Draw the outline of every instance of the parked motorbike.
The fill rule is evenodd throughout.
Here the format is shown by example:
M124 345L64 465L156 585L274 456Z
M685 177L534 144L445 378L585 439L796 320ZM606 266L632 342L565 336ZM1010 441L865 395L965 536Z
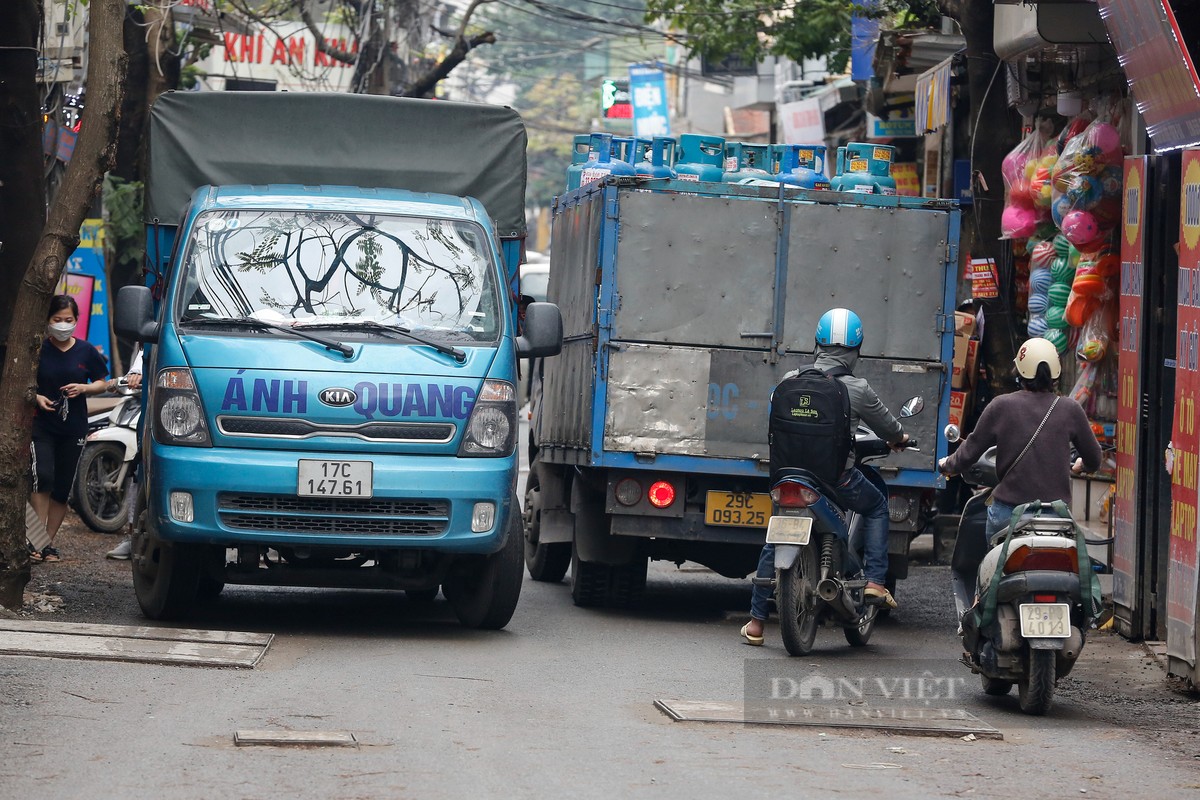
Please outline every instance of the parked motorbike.
M75 507L80 517L88 527L97 532L110 533L119 531L127 522L130 497L129 488L134 476L137 456L137 430L141 414L141 391L128 389L123 378L118 381L118 391L123 397L107 415L107 425L89 433L77 468L73 493Z
M865 592L868 582L863 572L863 521L859 515L840 506L831 487L805 469L781 469L771 489L772 515L768 522L766 542L775 546L775 589L783 642L790 655L804 655L812 651L818 627L827 622L841 626L848 644L865 647L872 635L880 608L867 602ZM888 444L864 426L856 431L856 466L884 458L892 451ZM900 413L901 418L912 416L923 408L923 399L915 396L905 403ZM868 469L863 472L877 479L886 496L886 484ZM916 449L917 441L910 438L907 449Z
M961 475L975 490L962 512L952 560L952 577L964 652L963 663L980 676L984 693L1003 697L1016 684L1021 711L1041 716L1051 709L1056 682L1070 673L1082 651L1092 621L1090 560L1086 559L1083 584L1077 549L1085 544L1107 544L1111 539L1084 539L1064 506L1056 511L1048 505L1031 504L1009 534L1008 527L996 534L990 542L985 541L986 502L998 481L994 446ZM989 586L996 581L993 619L986 611ZM954 442L960 437L956 425L946 428L947 441Z

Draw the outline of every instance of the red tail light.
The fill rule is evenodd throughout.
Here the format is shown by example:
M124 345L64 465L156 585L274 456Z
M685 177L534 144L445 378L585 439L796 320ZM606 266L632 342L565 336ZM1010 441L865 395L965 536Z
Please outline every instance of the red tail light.
M1054 603L1058 601L1058 596L1054 594L1035 594L1033 600L1038 603Z
M819 501L821 496L812 489L802 484L791 482L784 482L772 488L770 494L773 501L781 507L805 508Z
M676 492L674 486L670 483L666 481L657 481L651 485L647 493L647 496L651 504L658 508L666 508L673 504L676 496Z
M1035 548L1023 545L1009 555L1004 566L1004 573L1010 573L1020 571L1045 570L1053 571L1076 572L1078 568L1075 550L1070 548Z

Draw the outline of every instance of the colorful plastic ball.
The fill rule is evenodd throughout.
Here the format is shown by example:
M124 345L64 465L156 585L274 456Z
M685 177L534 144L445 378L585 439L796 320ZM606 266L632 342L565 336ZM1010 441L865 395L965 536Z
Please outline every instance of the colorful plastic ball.
M1064 194L1057 194L1051 206L1051 215L1054 222L1055 226L1061 229L1066 216L1074 210L1069 198Z
M1028 155L1017 148L1005 156L1002 162L1001 169L1002 175L1006 181L1010 184L1023 174Z
M1106 347L1105 342L1098 339L1090 338L1081 340L1076 350L1077 357L1083 361L1092 362L1099 360L1104 354Z
M1066 238L1073 244L1080 246L1086 245L1098 238L1101 232L1100 227L1094 215L1087 211L1075 210L1064 216L1061 227Z
M1069 285L1074 278L1075 272L1075 268L1067 258L1060 258L1055 260L1051 268L1051 274L1052 278L1055 283L1061 283Z
M1024 238L1030 236L1034 231L1038 221L1036 212L1031 208L1023 206L1009 205L1003 209L1001 221L1001 228L1004 238Z
M1030 259L1031 269L1049 268L1055 256L1054 246L1052 241L1048 239L1042 239L1031 245L1030 250Z
M1031 294L1046 294L1053 282L1053 278L1049 269L1041 268L1032 268L1030 274L1030 279L1029 281Z
M1069 257L1071 244L1068 239L1061 235L1056 235L1053 241L1055 252L1058 257Z
M1064 329L1057 328L1049 328L1042 335L1056 347L1057 351L1061 354L1065 352L1068 346L1068 340Z
M1061 308L1064 307L1069 297L1071 289L1071 284L1055 282L1047 292L1048 303L1051 308L1057 307Z
M1073 208L1085 210L1089 210L1098 204L1103 198L1104 192L1101 180L1096 177L1088 175L1080 175L1074 177L1069 183L1066 195L1071 201Z
M1098 160L1106 164L1115 165L1121 162L1123 154L1118 130L1110 124L1101 122L1095 122L1089 127L1088 134L1090 149L1095 149L1095 155Z
M1108 166L1101 172L1100 179L1103 193L1107 196L1114 197L1120 196L1123 190L1124 179L1122 166Z
M1047 310L1045 315L1047 323L1050 328L1062 329L1068 327L1065 317L1065 309L1063 306L1051 305Z
M1046 294L1042 293L1029 293L1027 308L1030 314L1037 315L1044 314L1048 307L1048 298Z
M1036 315L1030 317L1027 327L1029 337L1039 337L1045 335L1049 329L1046 319L1044 315Z

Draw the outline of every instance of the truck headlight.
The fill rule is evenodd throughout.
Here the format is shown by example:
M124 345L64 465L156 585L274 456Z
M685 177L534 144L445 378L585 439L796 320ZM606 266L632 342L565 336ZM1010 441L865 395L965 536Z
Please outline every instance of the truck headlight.
M458 455L464 457L494 457L510 455L514 451L517 430L515 388L507 382L486 379L470 415Z
M164 444L192 446L211 446L211 441L205 420L205 414L190 369L183 368L161 370L156 379L152 406L155 436L156 440Z

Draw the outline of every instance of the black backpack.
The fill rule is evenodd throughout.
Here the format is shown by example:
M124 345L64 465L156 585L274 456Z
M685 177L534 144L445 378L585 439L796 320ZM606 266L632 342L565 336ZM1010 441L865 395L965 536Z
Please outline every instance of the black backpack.
M784 468L801 468L809 471L830 485L835 485L845 471L854 443L851 427L851 409L848 390L836 376L853 374L841 366L827 371L811 367L781 382L773 392L769 421L769 457L772 484L777 479L778 471Z

